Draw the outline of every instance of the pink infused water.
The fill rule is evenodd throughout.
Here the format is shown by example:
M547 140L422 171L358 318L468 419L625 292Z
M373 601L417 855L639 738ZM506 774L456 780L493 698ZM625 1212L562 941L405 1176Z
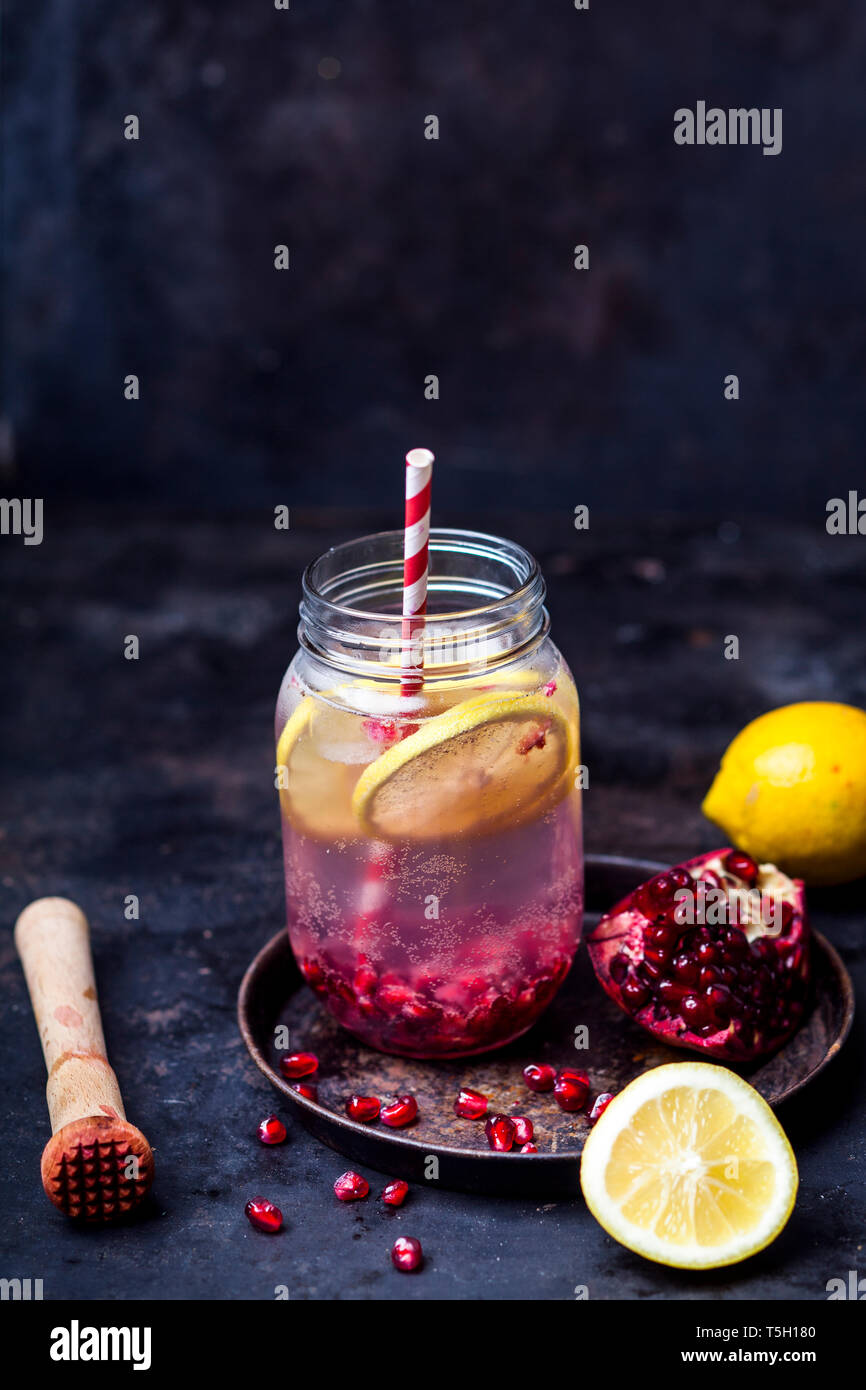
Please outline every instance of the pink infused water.
M571 675L548 637L524 661L500 662L494 672L436 681L436 669L411 701L376 680L325 684L325 676L302 655L287 672L278 704L276 724L290 941L305 980L340 1023L365 1042L386 1052L419 1057L456 1057L503 1045L529 1028L553 997L569 969L582 932L582 874L577 697Z

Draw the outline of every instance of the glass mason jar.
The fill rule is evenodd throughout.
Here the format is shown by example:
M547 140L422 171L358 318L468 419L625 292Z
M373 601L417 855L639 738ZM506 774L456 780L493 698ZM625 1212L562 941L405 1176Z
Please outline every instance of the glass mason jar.
M383 1051L416 1057L459 1057L503 1045L527 1030L554 996L568 971L580 939L583 897L577 692L569 669L550 638L543 577L533 557L516 544L491 536L458 530L432 530L427 619L415 637L414 661L423 660L423 686L413 691L402 678L409 655L401 616L403 532L363 537L330 550L304 573L299 632L300 648L282 682L275 714L289 932L292 949L307 982L339 1022L364 1042Z

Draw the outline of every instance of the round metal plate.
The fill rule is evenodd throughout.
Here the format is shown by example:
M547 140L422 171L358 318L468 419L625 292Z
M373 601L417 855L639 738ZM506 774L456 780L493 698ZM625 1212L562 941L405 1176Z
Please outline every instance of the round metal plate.
M585 951L580 951L568 979L540 1021L528 1033L503 1049L458 1061L416 1061L383 1054L364 1046L336 1023L304 985L283 930L254 958L241 983L238 1005L240 1029L257 1066L292 1103L309 1131L354 1162L413 1181L436 1177L443 1186L492 1194L549 1194L578 1191L579 1158L589 1126L587 1115L562 1113L551 1094L532 1094L522 1081L522 1068L530 1062L578 1065L589 1072L594 1092L618 1091L645 1069L693 1055L657 1043L616 1007L598 986ZM741 1072L772 1105L778 1105L809 1082L839 1050L850 1029L854 1007L851 981L836 951L818 932L813 933L814 996L811 1011L797 1034L775 1056ZM487 1147L482 1123L455 1118L452 1101L463 1083L490 1096L490 1113L523 1114L534 1122L538 1155L495 1154ZM591 929L600 914L663 866L647 861L595 855L586 861L586 930ZM352 1092L386 1098L409 1091L419 1099L419 1120L402 1131L351 1122L344 1113L345 1100ZM300 1097L278 1071L274 1034L278 1023L290 1028L293 1050L313 1050L319 1058L317 1103Z

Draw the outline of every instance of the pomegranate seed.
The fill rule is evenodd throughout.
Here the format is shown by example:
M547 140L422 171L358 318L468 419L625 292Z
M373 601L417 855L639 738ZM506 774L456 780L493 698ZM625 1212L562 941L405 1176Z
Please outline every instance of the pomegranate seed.
M462 1087L454 1104L455 1114L459 1117L475 1120L484 1116L487 1112L488 1098L479 1092Z
M525 756L534 748L543 749L546 745L546 735L549 729L551 721L549 720L522 736L516 747L516 753Z
M372 993L378 982L378 976L375 970L367 964L363 964L356 970L353 981L353 987L356 994L360 996Z
M520 1148L520 1152L526 1154L537 1154L538 1152L537 1146L531 1142L527 1142Z
M554 1088L555 1097L561 1109L569 1113L580 1111L584 1108L589 1095L589 1078L585 1072L573 1069L568 1068L560 1070Z
M398 1010L405 1004L413 999L413 992L408 986L398 983L384 983L379 986L376 995L376 1003L386 1010Z
M602 1093L597 1096L590 1112L589 1119L593 1124L598 1120L614 1097L612 1093Z
M399 1237L394 1243L391 1252L391 1259L396 1269L405 1272L412 1272L418 1269L423 1263L423 1253L421 1245L417 1239L410 1237Z
M555 680L551 680L542 687L542 691L545 696L550 697L556 692L557 687L557 683Z
M399 738L399 730L393 720L371 718L363 720L361 726L366 735L375 742L385 744L391 744Z
M489 1146L492 1150L502 1152L510 1151L514 1144L516 1128L514 1122L509 1118L503 1115L497 1115L489 1118L486 1123L485 1130Z
M523 1071L523 1076L529 1089L535 1092L548 1092L553 1090L556 1078L556 1073L553 1066L546 1064L530 1064Z
M519 1145L525 1145L533 1140L533 1125L530 1119L523 1117L512 1117L512 1121L515 1129L514 1138L514 1142Z
M723 862L727 871L743 880L751 887L756 881L758 876L758 866L752 857L739 851L733 850L725 856Z
M300 1082L293 1085L291 1089L300 1095L309 1100L316 1102L318 1101L318 1088L316 1084L305 1082Z
M277 1145L282 1143L286 1140L287 1132L285 1125L276 1115L270 1114L259 1123L257 1133L259 1140L265 1145Z
M622 984L627 975L629 967L629 958L623 953L619 953L613 959L611 963L610 970L611 976L617 984Z
M429 1022L440 1017L441 1009L435 1004L429 1004L419 999L413 999L403 1005L402 1016L414 1022Z
M650 988L641 981L635 978L628 978L622 986L623 997L635 1009L640 1009L646 1003L650 996Z
M314 988L323 985L325 978L325 972L319 963L315 959L305 958L301 963L300 968L307 982Z
M391 1127L402 1127L409 1124L416 1118L418 1111L417 1101L413 1095L409 1094L400 1096L381 1109L381 1121Z
M245 1206L245 1214L252 1225L257 1229L266 1233L275 1233L282 1227L282 1214L279 1208L266 1199L260 1196L249 1199Z
M369 1192L369 1184L366 1179L352 1170L348 1170L337 1179L334 1184L334 1192L339 1200L348 1202L365 1198Z
M304 1077L315 1073L318 1067L318 1059L315 1054L306 1052L287 1054L280 1058L280 1069L285 1077L291 1079Z
M668 873L661 873L637 889L634 895L634 902L639 911L648 918L652 918L672 903L677 887Z
M390 1206L397 1207L402 1206L409 1191L408 1183L402 1180L395 1180L386 1186L381 1194L383 1202Z
M367 1124L379 1117L381 1107L379 1099L375 1097L367 1097L352 1095L346 1102L345 1107L347 1115L352 1119Z
M679 952L673 957L672 964L673 974L681 983L692 984L697 980L699 973L699 967L696 961L686 952Z

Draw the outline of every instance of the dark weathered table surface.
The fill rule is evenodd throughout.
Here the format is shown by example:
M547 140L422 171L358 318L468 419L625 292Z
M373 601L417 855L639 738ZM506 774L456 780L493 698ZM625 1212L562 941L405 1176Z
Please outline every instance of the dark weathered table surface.
M287 1147L265 1151L252 1136L258 1118L280 1102L248 1058L235 1025L235 999L240 973L281 921L283 893L271 739L273 697L294 645L299 567L330 543L382 523L385 517L298 516L290 533L274 532L270 516L210 521L54 511L48 502L43 546L2 539L2 830L3 1161L0 1165L0 1275L43 1278L46 1298L271 1298L282 1283L294 1298L570 1298L584 1284L592 1297L824 1299L827 1280L864 1266L864 1096L862 1023L834 1067L781 1114L801 1162L801 1196L787 1231L770 1249L741 1268L695 1277L650 1265L613 1244L580 1203L482 1199L424 1188L396 1216L373 1200L347 1209L331 1193L341 1162L293 1123ZM567 507L559 517L449 517L450 522L507 532L537 551L548 577L554 635L575 670L584 707L587 848L676 859L713 846L720 837L700 816L699 801L729 736L761 710L799 698L839 698L866 706L862 621L866 581L861 541L761 521L719 534L717 523L601 524L577 534ZM155 1145L157 1168L154 1202L144 1219L124 1230L81 1230L69 1226L41 1195L38 1163L47 1134L42 1058L10 932L17 912L32 896L72 895L90 915L108 1045L131 1113ZM813 896L816 919L841 951L863 999L866 892L861 885ZM245 1198L260 1189L282 1206L287 1229L279 1238L257 1236L242 1217ZM408 1279L391 1270L387 1253L395 1231L419 1236L429 1259L424 1274ZM740 660L723 660L723 637L740 637ZM140 660L123 659L124 636L140 637ZM140 898L140 921L124 920L124 899Z

